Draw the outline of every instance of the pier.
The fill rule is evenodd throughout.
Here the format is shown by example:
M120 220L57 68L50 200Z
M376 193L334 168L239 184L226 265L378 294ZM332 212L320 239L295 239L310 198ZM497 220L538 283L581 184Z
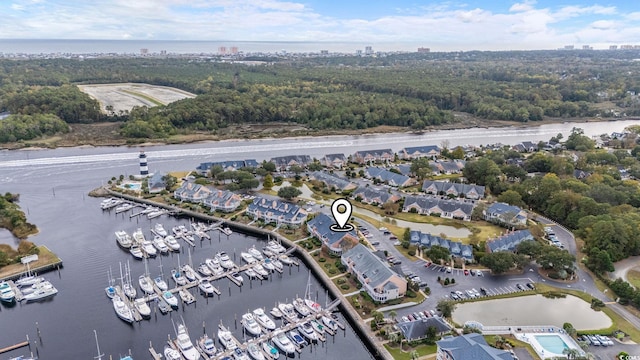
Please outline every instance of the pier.
M0 354L1 354L14 350L24 347L29 346L29 337L27 336L25 341L12 345L2 348L0 348Z

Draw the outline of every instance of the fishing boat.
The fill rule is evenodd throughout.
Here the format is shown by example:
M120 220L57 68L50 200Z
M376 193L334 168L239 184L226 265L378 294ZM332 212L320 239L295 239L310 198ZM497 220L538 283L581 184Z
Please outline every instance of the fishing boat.
M236 272L232 273L231 272L231 277L240 284L242 284L244 279L240 273Z
M135 245L133 245L132 247L131 245L130 251L131 255L136 259L141 260L144 256L144 254L139 246Z
M187 283L187 279L181 274L179 270L175 269L172 269L171 272L173 280L175 281L177 285L182 286L186 284Z
M254 318L258 323L258 324L267 330L275 330L276 326L275 322L266 314L262 308L258 308L253 311Z
M265 354L267 354L270 358L275 360L279 358L280 354L277 348L269 341L266 341L262 343L262 348Z
M284 332L280 331L275 331L272 339L273 343L287 356L291 356L295 355L296 347L292 341L288 338Z
M198 287L202 294L208 297L209 296L213 296L215 293L215 289L211 283L207 280L202 280L198 285Z
M162 294L163 299L168 303L171 307L176 308L178 307L178 299L169 291L164 291Z
M226 329L223 325L219 325L218 336L218 338L223 347L227 350L232 350L236 348L237 348L237 344L232 335L230 331Z
M139 278L139 285L143 292L147 294L151 294L154 293L152 280L147 276L145 275L140 275Z
M230 269L234 267L235 266L232 260L231 260L226 252L223 251L216 254L217 259L218 259L221 266L225 269Z
M258 261L263 261L264 259L264 257L260 251L253 246L246 251L251 255Z
M135 308L141 316L145 318L149 318L151 315L151 310L149 306L144 298L139 298L134 300L134 306Z
M290 338L295 345L299 347L303 347L309 343L301 336L299 332L294 329L289 331L288 334Z
M283 317L283 314L278 307L274 307L270 312L271 315L278 319Z
M115 232L115 237L118 244L120 246L123 248L128 249L133 245L133 241L131 237L126 231L122 230Z
M275 271L275 267L270 258L266 258L268 259L265 259L263 265L262 265L267 271L271 272Z
M243 350L239 348L235 348L233 351L232 355L234 360L251 360Z
M167 360L182 360L182 357L179 351L167 345L164 349L164 355Z
M278 256L278 260L282 262L282 263L287 265L291 265L293 264L293 260L287 255L286 254L282 254Z
M120 297L119 295L115 295L112 300L114 309L118 317L124 321L130 323L132 323L134 320L133 314L131 310L127 305Z
M260 326L256 321L252 313L246 313L242 315L242 319L241 322L243 325L245 330L251 335L255 336L259 336L260 335L262 330Z
M168 253L169 249L169 248L164 239L162 236L156 235L154 238L152 243L155 248L162 253Z
M206 277L212 276L213 274L213 273L209 267L204 263L202 263L197 267L197 271L202 275Z
M256 262L257 261L250 253L246 252L241 252L240 255L243 261L244 261L249 264L252 264Z
M50 282L45 280L41 282L36 285L36 289L32 292L23 296L23 300L26 300L27 302L43 300L50 297L57 295L58 291Z
M176 343L180 351L184 357L188 360L197 360L201 358L199 351L194 347L186 328L185 324L179 324L178 327Z
M302 317L307 317L310 313L310 311L308 307L304 304L304 300L300 298L295 298L297 299L294 299L292 304L294 308Z
M143 232L141 228L137 228L132 234L133 241L134 243L139 245L143 243L146 239Z
M161 223L156 223L154 226L154 232L158 235L162 237L166 237L168 234Z
M141 243L142 250L150 257L154 257L157 255L157 251L152 242L148 240L146 240Z
M191 304L191 303L195 302L195 299L188 290L184 289L180 289L179 291L179 295L183 302L187 304Z
M252 359L257 360L265 360L265 357L260 348L257 344L253 343L249 343L247 346L247 352Z
M279 305L278 303L278 308L284 316L291 318L297 318L297 314L296 313L293 305L286 303L280 303Z
M0 282L0 301L7 303L13 303L15 300L15 293L11 286L6 282L2 281L4 282Z
M184 276L186 277L188 281L195 281L197 278L195 272L191 266L187 264L186 264L181 267Z
M253 270L258 274L263 277L267 277L269 276L269 272L260 264L256 264L253 266Z
M298 325L297 328L299 333L304 337L311 343L314 343L318 341L318 335L314 330L313 326L308 322L304 322L304 323Z
M180 245L179 243L174 236L170 235L167 235L164 239L164 240L166 244L171 250L175 251L179 251L180 249Z
M200 349L208 356L213 356L215 355L217 351L214 340L210 338L207 334L205 334L200 338L198 339L197 343Z
M159 277L154 278L154 283L161 291L165 291L168 290L168 285L162 276L157 276Z

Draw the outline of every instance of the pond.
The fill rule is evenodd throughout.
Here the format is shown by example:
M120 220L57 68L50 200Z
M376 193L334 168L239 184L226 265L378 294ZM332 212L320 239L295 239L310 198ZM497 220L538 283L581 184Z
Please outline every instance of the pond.
M453 314L453 321L459 324L463 324L467 321L477 321L486 326L535 326L552 325L562 328L563 323L569 322L578 330L594 330L608 328L612 323L611 319L601 311L595 311L590 308L590 304L577 297L569 296L562 298L552 299L539 295L490 300L458 304Z
M424 223L415 223L397 219L392 219L395 221L394 224L400 227L409 228L431 234L436 235L444 234L448 238L467 238L472 234L466 227L457 228L452 226L442 225L435 225ZM388 219L366 209L354 208L354 212L370 217L383 223L389 221ZM379 225L384 227L384 224Z

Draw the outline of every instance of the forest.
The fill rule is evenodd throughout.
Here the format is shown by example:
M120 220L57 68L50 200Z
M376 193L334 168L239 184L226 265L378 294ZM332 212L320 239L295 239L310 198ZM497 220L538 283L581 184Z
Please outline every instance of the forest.
M540 121L546 118L619 117L640 115L640 65L637 51L528 51L524 52L471 52L391 55L378 58L351 57L317 58L273 58L261 65L230 64L215 58L127 58L0 60L0 111L17 115L53 115L67 123L122 122L121 135L127 138L165 138L172 135L194 132L216 133L220 129L241 124L296 123L313 130L338 129L363 129L386 125L418 130L459 121L462 114L478 119L520 122ZM199 95L195 98L182 100L163 106L133 109L128 113L108 116L99 112L99 103L77 89L76 84L110 83L135 82L176 87ZM59 126L40 126L42 132L25 134L14 125L9 136L3 136L2 142L24 140L61 131Z

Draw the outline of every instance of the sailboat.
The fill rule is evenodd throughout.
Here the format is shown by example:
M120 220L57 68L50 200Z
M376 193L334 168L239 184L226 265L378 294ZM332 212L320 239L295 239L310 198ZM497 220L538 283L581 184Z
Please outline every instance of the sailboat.
M19 287L24 287L31 286L43 280L43 278L39 277L35 274L31 272L30 267L28 262L24 265L26 265L27 270L19 279L15 281L15 285Z
M100 350L98 341L97 334L96 330L94 330L94 334L96 342L97 350L98 354L94 359L98 360L102 360L102 357L105 356Z
M154 282L157 287L162 291L166 291L168 289L168 285L164 279L163 275L162 266L162 258L160 258L160 275L155 278L154 277Z
M111 300L116 294L116 290L114 286L114 280L112 276L111 269L112 268L109 268L108 275L108 285L105 289L106 294Z
M321 305L315 301L311 299L311 273L309 270L308 280L304 298L304 303L308 309L309 309L313 312L317 313L321 311L322 309Z
M150 277L149 278L148 263L146 257L144 260L145 268L145 272L144 274L139 276L139 285L142 290L147 294L151 294L154 293L153 287L153 283Z
M120 264L119 262L120 270L120 275L121 284L123 291L127 297L131 298L135 298L136 293L135 289L131 284L127 282L126 269L127 269L125 264L125 273L123 276L122 266L121 262Z

